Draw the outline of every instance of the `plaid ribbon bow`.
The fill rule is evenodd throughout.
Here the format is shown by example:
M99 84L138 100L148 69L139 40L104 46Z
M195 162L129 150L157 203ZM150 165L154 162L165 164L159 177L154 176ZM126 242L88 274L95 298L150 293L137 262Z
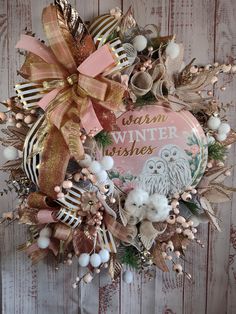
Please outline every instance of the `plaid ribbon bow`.
M116 65L116 59L108 44L96 50L91 36L87 34L82 42L76 42L68 29L62 15L55 5L50 5L43 10L42 18L44 29L49 45L49 47L44 44L33 37L27 35L23 35L15 47L28 51L25 62L21 68L20 73L22 76L31 82L37 82L42 84L46 93L37 104L46 112L46 118L41 128L41 136L44 140L44 147L48 146L45 141L49 140L51 145L53 141L49 131L55 135L56 129L62 134L57 136L60 140L63 150L58 156L58 160L54 160L53 170L48 156L43 153L43 158L42 162L44 165L39 171L39 186L42 191L55 198L53 189L55 185L60 184L64 180L66 167L65 164L68 163L68 157L74 157L77 161L83 158L84 152L83 146L80 139L80 134L81 124L88 134L92 130L95 134L101 130L102 126L96 115L94 108L95 103L101 105L105 110L114 111L123 111L122 99L125 89L120 83L108 79L101 74L107 69ZM45 181L48 180L48 171L52 174L55 169L57 173L57 177L52 177L51 182L46 184L47 191L44 189ZM65 151L65 145L61 142L65 141L68 152ZM49 133L45 140L45 132ZM58 169L64 169L60 171L60 175L58 175ZM60 144L54 143L55 146ZM56 151L60 151L59 147Z

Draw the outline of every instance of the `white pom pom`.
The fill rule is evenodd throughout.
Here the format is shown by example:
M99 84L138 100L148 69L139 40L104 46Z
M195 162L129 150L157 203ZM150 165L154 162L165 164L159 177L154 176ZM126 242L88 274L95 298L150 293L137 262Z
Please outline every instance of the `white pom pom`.
M78 262L81 267L85 267L88 266L90 258L90 255L86 253L82 253L82 255L81 253L78 259Z
M106 249L102 249L101 251L100 249L99 255L101 259L102 263L104 263L108 262L110 258L110 254L108 250Z
M50 243L50 239L48 237L42 236L42 237L40 236L37 241L38 247L42 249L46 249L48 247Z
M225 139L226 141L227 135L228 134L221 133L216 135L216 139L220 142L224 141Z
M98 179L99 183L101 183L107 180L108 176L107 172L104 170L99 171L101 172L96 173L96 178Z
M178 57L180 50L180 48L178 44L177 44L173 41L169 42L169 43L166 48L166 55L170 57L172 59L176 59L174 58Z
M130 284L133 280L133 273L131 271L127 270L123 273L123 279L125 283Z
M14 160L18 158L18 151L15 147L9 146L10 147L6 147L3 151L3 155L6 160Z
M215 138L213 136L209 136L208 134L207 139L208 145L214 144L215 142Z
M52 234L52 230L50 228L46 227L47 228L43 228L40 232L39 235L40 233L40 237L45 237L50 238Z
M92 162L89 167L89 171L90 171L95 174L101 171L101 166L99 162L97 161L92 161Z
M88 168L91 164L92 160L90 155L86 154L84 155L84 159L80 161L79 160L79 165L83 168Z
M101 161L100 164L101 164L103 169L105 170L109 170L112 169L113 165L114 165L114 161L112 157L110 156L104 156Z
M99 266L100 266L101 262L102 262L101 259L100 255L96 253L95 253L91 255L90 258L90 262L91 266L95 268Z
M133 41L133 45L135 49L139 52L143 51L147 46L147 41L146 37L145 37L142 35L138 35L134 37Z
M221 123L218 129L218 133L221 134L228 134L230 132L231 128L229 124L224 122L222 123Z
M211 116L208 121L207 124L208 128L212 130L217 130L219 127L221 123L221 121L219 117Z

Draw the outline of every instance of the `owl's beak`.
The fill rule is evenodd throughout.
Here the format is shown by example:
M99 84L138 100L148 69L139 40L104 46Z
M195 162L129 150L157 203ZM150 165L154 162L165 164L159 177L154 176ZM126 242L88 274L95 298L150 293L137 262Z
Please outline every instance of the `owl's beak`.
M175 161L174 160L171 156L170 161L171 162Z

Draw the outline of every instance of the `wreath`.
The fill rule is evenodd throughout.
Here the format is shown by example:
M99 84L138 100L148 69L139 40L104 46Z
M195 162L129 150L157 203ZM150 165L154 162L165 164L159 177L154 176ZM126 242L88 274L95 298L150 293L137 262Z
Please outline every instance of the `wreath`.
M42 21L47 41L47 45L28 30L20 39L15 48L26 58L18 73L24 80L15 85L16 95L2 103L7 109L1 113L3 154L7 160L0 170L9 172L9 180L0 195L13 191L18 195L18 203L14 211L4 213L1 222L15 220L28 226L28 238L19 248L27 253L34 265L49 254L54 255L59 263L77 263L86 270L82 277L77 277L73 285L75 289L82 280L87 283L105 267L114 281L122 272L125 283L132 283L133 275L132 269L149 269L154 265L165 273L172 268L178 276L184 275L191 280L191 275L184 271L181 261L188 246L194 242L204 247L197 235L197 228L200 223L211 223L217 230L221 230L212 203L220 203L230 200L235 189L224 184L225 178L229 176L232 167L224 164L229 146L236 141L236 134L224 117L229 105L220 103L214 94L219 74L236 72L236 65L215 63L197 66L194 59L188 64L184 64L184 46L175 42L175 36L161 37L157 26L152 24L142 27L137 24L131 8L124 14L117 8L111 9L109 13L96 17L92 22L85 24L67 0L57 0L42 11ZM226 86L221 86L219 90L224 91Z

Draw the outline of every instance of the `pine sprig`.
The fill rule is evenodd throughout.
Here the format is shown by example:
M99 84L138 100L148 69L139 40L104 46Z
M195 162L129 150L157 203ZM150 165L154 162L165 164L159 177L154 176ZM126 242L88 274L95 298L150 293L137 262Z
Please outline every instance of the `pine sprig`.
M209 159L211 159L219 161L224 161L224 158L226 154L227 150L225 146L218 142L217 142L210 144L208 147L208 155Z
M95 137L95 139L99 147L99 148L103 149L112 144L113 142L111 134L105 131L102 131L98 133Z
M127 246L129 247L125 247L125 249L121 257L120 258L121 263L128 265L133 268L137 269L139 268L139 264L137 250L132 246Z
M142 106L147 105L147 104L152 102L156 100L155 96L150 92L147 93L147 94L141 97L138 97L135 104L137 105L135 106Z

